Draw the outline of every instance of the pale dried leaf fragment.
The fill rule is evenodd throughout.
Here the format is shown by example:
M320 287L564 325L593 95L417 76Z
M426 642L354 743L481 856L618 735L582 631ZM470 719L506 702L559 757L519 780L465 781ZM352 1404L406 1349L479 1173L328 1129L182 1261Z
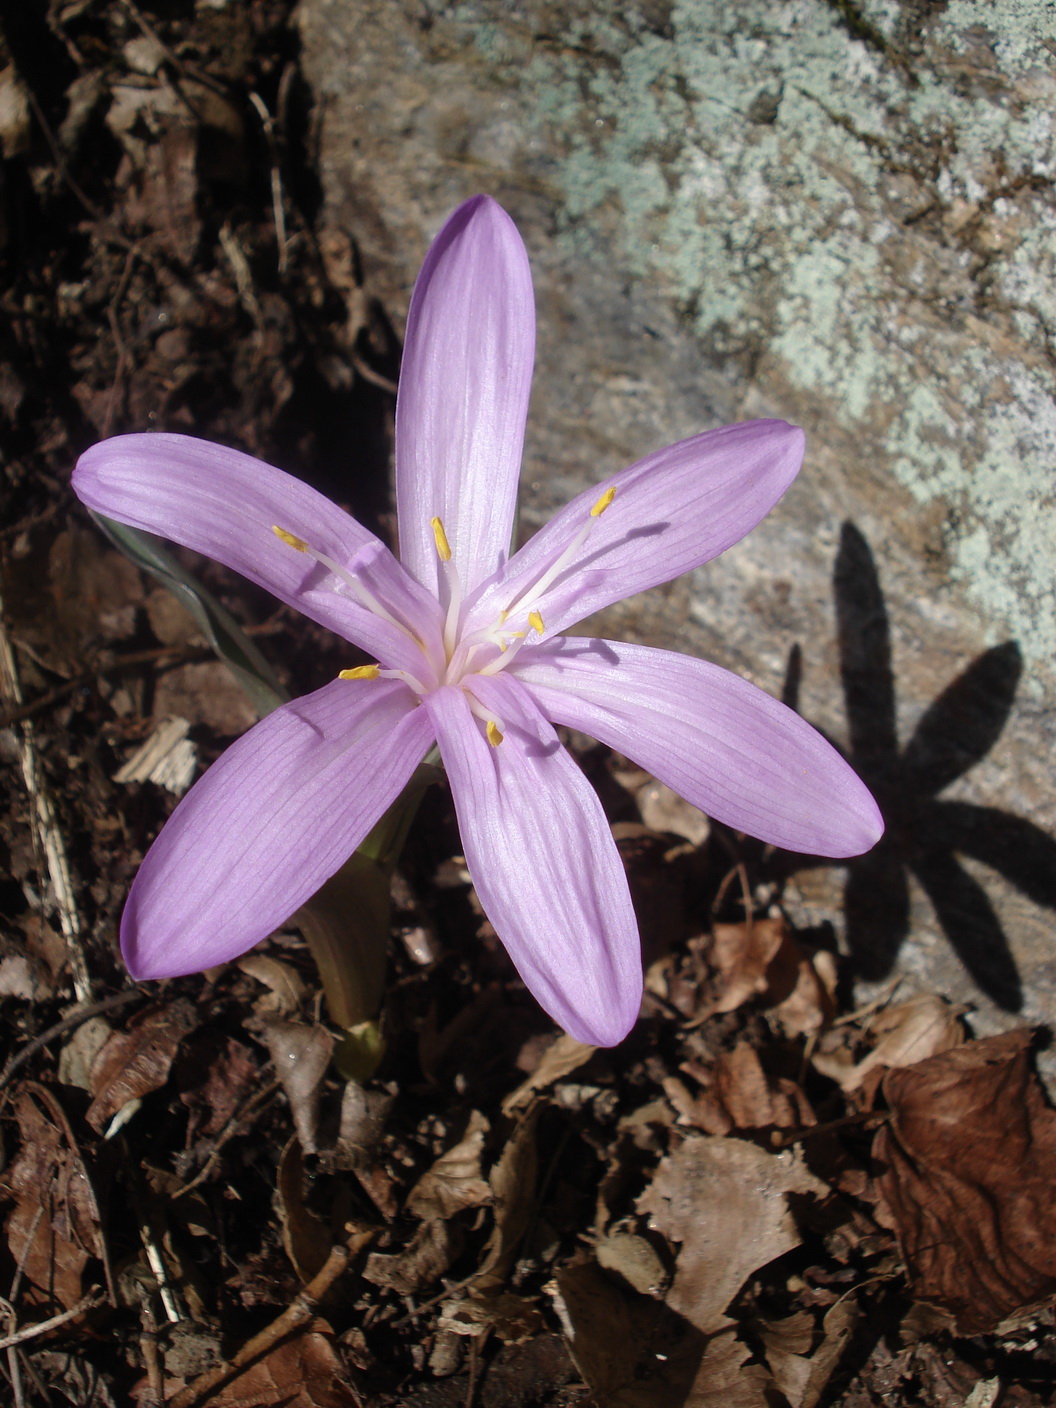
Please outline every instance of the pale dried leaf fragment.
M521 1085L504 1098L501 1111L508 1117L530 1104L536 1094L585 1064L595 1053L598 1048L577 1041L567 1034L561 1034L546 1050L536 1068Z
M1056 1161L1056 1117L1030 1064L1031 1032L1020 1030L963 1045L884 1076L882 1090L892 1118L875 1136L872 1155L882 1169L877 1181L879 1219L894 1230L908 1271L912 1294L955 1315L960 1334L983 1334L1052 1300L1056 1293L1056 1190L1051 1173Z
M113 781L120 784L149 781L179 796L189 788L197 767L197 759L195 747L188 737L190 725L186 718L170 717L161 721L146 740L113 776Z
M269 990L269 995L256 1000L255 1007L258 1013L285 1017L299 1010L306 994L306 988L296 969L289 964L261 953L253 952L238 960L237 966L242 971L262 984Z
M734 1138L690 1138L660 1163L652 1183L638 1199L638 1209L650 1216L650 1226L681 1246L667 1303L705 1334L713 1334L730 1322L725 1310L751 1273L800 1244L800 1237L786 1199L789 1192L824 1197L830 1190L809 1171L798 1153L769 1154L755 1145Z
M479 1112L473 1111L462 1139L438 1158L412 1189L406 1204L407 1211L423 1219L448 1219L464 1209L490 1204L494 1197L491 1185L482 1177L481 1158L485 1138L489 1128L488 1120Z
M362 1273L365 1280L405 1296L415 1295L439 1281L462 1250L463 1236L457 1224L435 1220L422 1223L409 1244L398 1253L373 1252L368 1257Z
M461 1337L478 1338L493 1332L503 1343L522 1343L543 1330L543 1317L535 1299L523 1297L512 1292L506 1292L495 1295L481 1297L473 1296L445 1301L441 1304L438 1328Z
M709 959L716 971L716 995L696 1017L733 1011L766 991L768 986L767 973L784 940L785 922L779 918L765 918L745 924L714 924Z
M876 1044L864 1058L855 1064L845 1052L816 1052L812 1062L821 1073L838 1082L843 1090L848 1092L858 1088L872 1070L884 1068L903 1068L962 1045L965 1040L965 1030L960 1019L964 1009L955 1007L937 995L923 994L892 1006L878 1012L869 1025Z

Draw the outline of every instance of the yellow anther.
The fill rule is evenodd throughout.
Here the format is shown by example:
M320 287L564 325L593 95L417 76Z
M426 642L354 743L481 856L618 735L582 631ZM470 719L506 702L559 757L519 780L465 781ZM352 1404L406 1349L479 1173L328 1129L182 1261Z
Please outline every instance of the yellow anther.
M536 631L540 635L544 634L545 628L542 616L536 609L529 613L528 618L529 623Z
M338 677L342 680L375 680L379 677L380 669L377 664L370 664L340 671Z
M598 517L607 509L614 499L616 491L615 486L611 486L602 493L590 511L590 517Z
M452 553L441 519L434 516L431 521L437 552L441 560L445 562L450 561Z
M289 546L300 552L307 552L309 544L304 540L285 529L277 525L272 525L272 530L278 538Z
M498 747L503 740L503 735L494 721L488 721L486 727L486 735L489 743L493 747Z
M504 609L500 611L498 624L503 625L507 619L509 614L507 610Z

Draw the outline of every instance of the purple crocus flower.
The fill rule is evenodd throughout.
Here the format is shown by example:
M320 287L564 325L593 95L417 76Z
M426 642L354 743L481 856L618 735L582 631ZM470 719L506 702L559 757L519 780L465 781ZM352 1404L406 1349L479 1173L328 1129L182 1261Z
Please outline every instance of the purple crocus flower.
M643 985L638 934L623 867L597 796L554 732L554 722L580 729L623 753L715 818L781 847L838 858L861 853L880 837L883 822L871 795L835 750L793 712L741 679L707 662L647 647L561 633L616 600L658 585L711 559L747 534L781 497L801 466L804 433L780 420L754 421L707 432L652 454L574 499L517 553L509 554L534 352L533 294L527 254L512 221L492 199L476 196L454 211L429 250L411 301L396 413L396 467L401 559L355 520L303 482L235 450L176 434L131 434L96 444L79 459L72 485L88 507L216 558L376 658L264 718L220 758L180 803L138 871L120 924L124 960L137 979L176 976L234 959L278 927L346 861L437 742L452 789L465 855L481 904L529 989L558 1023L581 1041L610 1046L626 1035L638 1012Z

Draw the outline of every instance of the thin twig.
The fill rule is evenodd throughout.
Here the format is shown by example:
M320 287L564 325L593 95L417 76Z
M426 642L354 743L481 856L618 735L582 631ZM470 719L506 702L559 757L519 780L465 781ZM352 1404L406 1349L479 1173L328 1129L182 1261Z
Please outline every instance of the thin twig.
M75 900L72 879L64 840L58 824L56 812L39 766L32 723L24 722L19 747L24 782L33 807L34 837L44 854L61 928L66 944L68 962L75 993L82 1002L92 997L91 983L81 940L81 923ZM3 601L0 597L0 695L12 700L16 707L24 703L15 656L3 623Z
M142 989L134 988L120 992L100 1001L79 1006L69 1013L57 1023L30 1041L10 1058L0 1075L0 1090L6 1085L14 1073L29 1061L31 1057L58 1037L79 1026L91 1018L105 1013L146 995Z
M264 101L258 93L254 91L249 94L249 100L260 118L269 150L271 169L271 183L272 205L278 252L278 274L285 274L287 267L287 235L279 147L273 119Z
M0 1349L6 1349L42 1335L75 1318L83 1312L103 1303L104 1297L97 1288L92 1290L74 1306L67 1310L44 1321L27 1326L0 1340Z
M251 1116L255 1117L266 1104L281 1088L281 1082L276 1080L250 1098L241 1109L234 1114L217 1137L213 1147L205 1163L196 1175L187 1183L172 1194L172 1202L186 1195L205 1181L217 1163L221 1150L242 1128Z
M187 664L215 658L215 652L205 645L181 651L171 645L116 656L108 663L100 663L85 670L33 700L10 709L0 716L0 729L44 711L78 689L93 682L99 676L108 677L117 676L145 665L157 664L159 672Z
M234 1377L243 1369L270 1351L274 1346L307 1323L315 1314L319 1303L347 1268L351 1254L348 1246L336 1246L332 1250L324 1266L295 1299L266 1329L248 1341L228 1363L201 1375L169 1401L168 1408L190 1408L210 1398L216 1389Z

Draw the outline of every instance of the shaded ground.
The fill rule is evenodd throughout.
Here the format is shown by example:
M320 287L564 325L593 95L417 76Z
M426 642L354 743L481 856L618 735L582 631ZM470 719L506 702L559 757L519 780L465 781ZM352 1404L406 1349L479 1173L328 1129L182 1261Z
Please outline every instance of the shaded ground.
M617 831L639 907L650 977L643 1021L617 1051L595 1052L559 1037L524 992L473 903L446 794L428 793L397 880L382 1066L364 1086L342 1083L329 1062L334 1041L307 948L291 927L240 965L147 990L131 987L116 955L115 922L135 868L187 780L254 720L253 710L171 595L106 544L67 490L76 454L102 435L158 427L222 439L301 473L386 533L388 448L398 343L357 270L353 240L315 240L310 113L285 4L73 4L5 9L1 59L0 422L3 438L0 886L0 1032L3 1135L0 1366L15 1404L218 1404L601 1405L1032 1404L1052 1401L1051 1299L1056 1292L1056 1210L1050 1181L1056 1129L1019 1034L979 1042L937 997L846 1012L846 971L827 932L793 932L779 909L790 861L723 832L617 757L573 739ZM255 640L292 692L314 689L352 662L347 648L217 568L187 561ZM861 922L892 904L883 866L855 884ZM171 719L161 763L128 766Z

